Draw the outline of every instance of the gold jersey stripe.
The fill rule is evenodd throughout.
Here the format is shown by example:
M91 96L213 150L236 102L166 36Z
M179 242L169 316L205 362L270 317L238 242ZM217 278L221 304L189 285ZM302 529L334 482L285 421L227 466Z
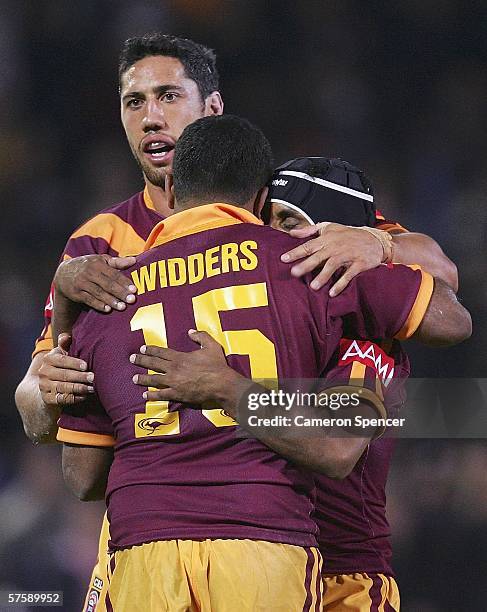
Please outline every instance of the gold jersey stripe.
M379 223L375 225L375 228L378 229L389 232L390 234L394 234L409 233L409 230L397 223L389 223L384 220L384 222Z
M366 366L362 363L358 361L353 361L350 376L350 383L351 385L363 387L364 386L364 382L366 370Z
M129 224L116 215L111 213L102 213L97 215L82 226L72 234L70 240L86 236L93 238L100 238L105 240L110 246L114 250L121 256L138 255L143 251L145 242L135 231Z
M36 342L35 348L32 354L32 358L37 354L41 352L48 351L54 348L52 336L52 327L50 323L43 331L41 339Z
M424 317L430 301L434 288L434 284L433 277L428 273L421 269L421 267L417 265L410 265L409 267L414 270L420 270L422 278L417 296L409 314L403 326L395 336L396 339L403 340L411 337L416 331Z
M104 447L111 447L115 445L115 441L113 437L109 435L83 432L63 428L59 427L57 435L57 440L63 442L82 445L86 445Z

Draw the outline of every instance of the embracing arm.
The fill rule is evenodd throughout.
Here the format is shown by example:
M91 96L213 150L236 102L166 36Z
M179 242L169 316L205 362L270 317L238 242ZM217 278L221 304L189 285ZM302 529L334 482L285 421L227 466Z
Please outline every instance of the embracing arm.
M344 478L351 471L375 432L375 428L364 437L338 437L337 432L321 428L319 437L295 436L295 429L290 435L269 433L269 429L250 426L243 416L247 414L242 405L249 393L265 393L269 390L244 377L228 366L221 346L205 332L190 331L190 338L201 345L201 349L186 353L152 346L142 347L141 354L132 355L130 362L158 373L136 375L133 380L136 384L154 389L144 392L144 398L151 401L172 400L204 405L208 402L213 406L217 404L253 436L289 460L333 478ZM377 412L368 403L362 402L358 408L360 415L366 418L377 417ZM265 418L275 416L275 409L266 414L264 408L259 410L259 417ZM330 416L326 408L319 408L321 417Z
M87 371L87 364L82 360L67 356L71 340L69 336L65 334L59 338L59 345L50 351L43 351L34 355L30 366L25 376L16 389L15 400L18 411L21 417L26 435L35 445L56 442L57 422L62 406L81 402L93 389L94 374Z
M359 273L373 268L385 261L387 256L381 243L368 228L351 227L334 223L319 223L319 224L291 231L291 235L298 238L312 238L281 256L282 261L294 264L291 269L292 276L302 276L317 269L322 268L310 285L315 290L322 288L338 270L343 269L340 277L330 290L330 295L335 296L344 290L355 276ZM418 264L426 271L450 285L455 292L458 288L458 276L456 266L444 253L436 241L425 234L405 232L392 234L393 254L393 262L407 265Z
M64 443L62 454L62 469L65 482L69 489L82 501L93 501L103 499L105 492L108 476L113 457L113 449L109 447L102 447L84 446Z
M15 393L15 402L23 424L25 432L28 437L34 444L51 443L55 442L57 429L56 423L59 415L59 408L55 405L46 404L43 400L39 386L39 370L43 363L47 354L46 350L35 355L26 374L18 386Z
M338 436L336 429L320 428L320 435L315 437L291 435L273 435L264 428L247 427L244 419L239 421L239 406L244 398L248 397L249 393L267 393L268 389L249 380L227 366L227 370L208 382L207 393L233 418L255 437L282 456L306 468L335 479L343 479L351 472L373 436L375 428L367 435L350 437ZM362 401L356 409L347 411L347 416L351 418L358 414L365 419L377 418L377 413L371 405ZM263 418L272 418L276 413L274 408L268 414L261 408L258 415ZM320 408L320 417L333 417L327 409Z
M435 286L426 312L417 330L411 337L424 344L435 347L455 345L469 338L472 333L472 322L470 314L458 300L452 288L440 279L435 279Z
M447 257L437 242L432 238L424 234L407 232L393 235L394 255L394 262L405 264L417 264L433 276L443 281L456 293L458 290L458 273L456 265Z
M49 351L42 351L35 354L26 374L16 389L15 402L23 423L25 433L34 444L54 443L56 439L57 421L61 406L80 402L91 392L94 376L92 372L87 372L87 364L81 360L68 356L70 337L65 334L59 339L58 346ZM132 282L119 271L134 264L135 257L110 257L106 255L90 255L68 259L60 265L54 280L56 296L55 301L54 316L52 321L54 345L60 332L70 331L79 312L80 304L84 304L107 313L113 308L121 311L127 303L133 303L135 287L130 283Z

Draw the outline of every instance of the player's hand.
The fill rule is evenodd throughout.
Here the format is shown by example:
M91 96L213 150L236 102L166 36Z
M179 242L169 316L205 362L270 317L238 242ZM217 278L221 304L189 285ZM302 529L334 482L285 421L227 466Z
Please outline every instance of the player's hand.
M343 271L339 279L331 288L329 292L329 296L335 296L345 289L351 280L359 273L378 266L382 261L384 256L383 249L379 241L368 232L355 227L346 226L334 223L319 223L315 225L291 231L291 235L298 238L315 237L281 256L283 262L292 263L298 260L303 260L291 267L291 274L296 277L302 276L320 267L323 267L310 284L311 288L317 290L324 286L338 269Z
M107 255L87 255L66 260L59 265L54 280L55 289L74 302L81 303L101 312L109 312L113 309L124 310L127 304L133 304L136 299L136 288L130 279L119 271L134 265L136 257L111 257Z
M239 376L233 369L228 366L221 345L205 332L198 332L190 329L188 333L193 342L200 344L200 348L191 352L179 352L171 349L152 346L142 346L139 353L130 356L130 361L134 364L157 373L153 374L136 374L133 378L134 383L141 386L156 388L144 392L143 396L146 400L153 401L167 400L201 404L219 400L219 394L223 386L230 384L233 376Z
M60 408L64 405L68 405L82 402L89 394L94 392L93 383L95 374L88 372L86 362L68 355L68 351L71 343L71 335L63 333L59 335L58 346L47 353L39 370L39 388L42 399L46 405Z

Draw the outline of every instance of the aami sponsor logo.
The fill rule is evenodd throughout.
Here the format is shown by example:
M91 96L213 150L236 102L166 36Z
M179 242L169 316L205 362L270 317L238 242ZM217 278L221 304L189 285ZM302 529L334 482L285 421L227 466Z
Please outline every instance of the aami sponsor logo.
M272 182L272 186L285 186L288 184L288 180L282 179L274 179Z
M386 388L391 381L394 375L394 362L393 358L389 356L375 343L368 341L341 339L340 344L339 365L345 365L357 361L374 369Z

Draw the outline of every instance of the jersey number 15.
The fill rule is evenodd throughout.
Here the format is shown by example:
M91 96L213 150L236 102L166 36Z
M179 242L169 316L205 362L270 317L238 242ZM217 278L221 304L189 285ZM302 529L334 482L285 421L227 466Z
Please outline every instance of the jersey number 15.
M268 299L266 282L243 285L239 285L215 289L192 298L193 312L197 331L205 331L221 344L226 355L245 355L249 357L251 375L253 379L277 380L277 364L274 344L261 332L256 329L226 331L222 330L219 312L224 311L268 306ZM135 434L136 438L175 435L180 433L179 412L175 411L169 412L168 401L147 401L144 413L135 414ZM142 330L146 344L167 348L166 324L163 303L160 302L138 308L131 321L131 331ZM204 417L217 427L232 426L237 423L220 409L201 410Z

